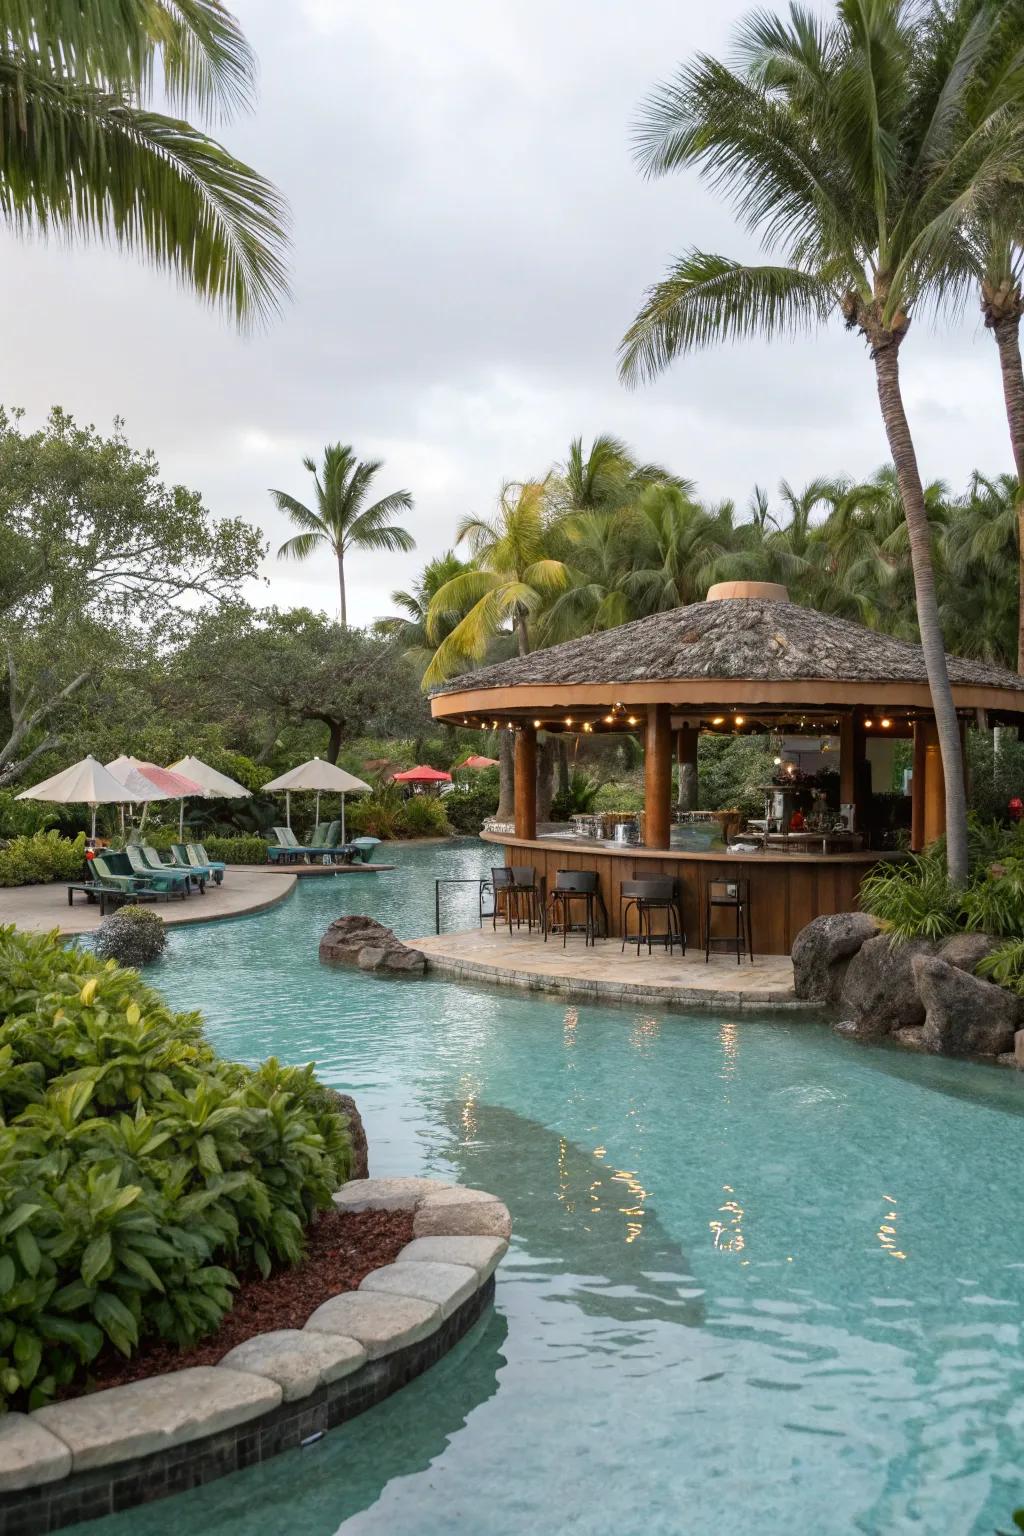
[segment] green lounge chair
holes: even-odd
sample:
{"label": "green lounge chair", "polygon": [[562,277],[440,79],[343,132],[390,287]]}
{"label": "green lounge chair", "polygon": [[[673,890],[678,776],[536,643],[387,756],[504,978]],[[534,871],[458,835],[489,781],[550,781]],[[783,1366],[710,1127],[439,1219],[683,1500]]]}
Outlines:
{"label": "green lounge chair", "polygon": [[269,851],[272,858],[275,853],[286,862],[290,859],[300,859],[305,856],[321,851],[308,845],[300,844],[290,828],[275,827],[273,830],[278,840],[276,850],[273,846]]}
{"label": "green lounge chair", "polygon": [[159,898],[179,894],[184,898],[186,891],[182,888],[174,886],[165,881],[159,882],[157,878],[141,878],[133,872],[129,861],[125,854],[107,852],[103,854],[96,853],[92,861],[93,872],[108,892],[120,892],[125,900],[132,900],[144,897]]}
{"label": "green lounge chair", "polygon": [[190,843],[184,845],[185,853],[190,868],[198,872],[202,871],[205,878],[213,877],[217,884],[222,883],[226,866],[223,862],[210,860],[201,844]]}
{"label": "green lounge chair", "polygon": [[186,873],[192,879],[204,885],[213,875],[213,870],[202,864],[195,862],[190,858],[188,849],[192,845],[174,844],[171,850],[175,863],[176,870]]}
{"label": "green lounge chair", "polygon": [[123,855],[127,860],[131,870],[136,878],[158,889],[165,888],[181,891],[184,897],[189,894],[191,878],[190,872],[164,868],[159,871],[155,870],[148,864],[139,847],[130,843],[125,846]]}

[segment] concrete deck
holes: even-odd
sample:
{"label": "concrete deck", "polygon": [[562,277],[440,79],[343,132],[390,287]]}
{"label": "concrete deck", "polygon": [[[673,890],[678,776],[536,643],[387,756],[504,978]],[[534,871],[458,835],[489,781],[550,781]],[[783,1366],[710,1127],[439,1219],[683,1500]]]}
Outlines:
{"label": "concrete deck", "polygon": [[429,971],[461,980],[501,984],[594,1000],[653,1003],[663,1007],[767,1010],[806,1008],[794,995],[792,962],[785,956],[764,956],[737,966],[735,957],[715,955],[705,964],[703,949],[690,948],[684,960],[678,950],[672,958],[657,948],[649,957],[645,948],[638,957],[634,944],[621,953],[619,939],[598,940],[594,947],[584,947],[583,934],[572,934],[564,951],[559,934],[544,942],[542,935],[499,928],[496,933],[487,927],[408,941],[426,955]]}
{"label": "concrete deck", "polygon": [[[297,877],[268,871],[257,866],[228,866],[222,886],[208,885],[205,895],[195,892],[185,900],[175,899],[150,903],[169,926],[183,926],[248,915],[277,904],[295,889]],[[63,934],[72,935],[93,931],[100,922],[100,904],[88,902],[83,894],[76,893],[73,906],[68,907],[65,881],[52,884],[5,888],[0,889],[0,925],[13,924],[26,931],[47,932],[57,929]]]}

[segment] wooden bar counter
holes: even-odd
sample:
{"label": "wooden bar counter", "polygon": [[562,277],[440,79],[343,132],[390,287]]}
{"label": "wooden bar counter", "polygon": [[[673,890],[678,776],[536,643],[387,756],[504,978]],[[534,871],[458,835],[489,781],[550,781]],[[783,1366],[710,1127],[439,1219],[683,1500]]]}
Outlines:
{"label": "wooden bar counter", "polygon": [[[790,954],[796,934],[815,917],[857,909],[860,882],[873,865],[902,856],[874,851],[822,854],[772,851],[741,854],[662,849],[604,843],[585,838],[556,837],[520,838],[508,833],[482,833],[483,840],[501,849],[504,864],[533,865],[550,891],[558,869],[596,871],[613,935],[619,933],[619,891],[622,880],[668,875],[680,881],[687,944],[695,947],[703,941],[702,924],[706,886],[708,879],[748,878],[750,882],[754,951],[766,955]],[[732,915],[727,913],[718,920],[722,923]]]}

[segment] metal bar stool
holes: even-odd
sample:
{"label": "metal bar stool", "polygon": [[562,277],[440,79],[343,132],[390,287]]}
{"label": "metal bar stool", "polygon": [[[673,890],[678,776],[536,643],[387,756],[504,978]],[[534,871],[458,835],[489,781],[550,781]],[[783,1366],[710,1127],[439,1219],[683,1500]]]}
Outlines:
{"label": "metal bar stool", "polygon": [[[528,930],[531,934],[534,923],[543,929],[544,923],[543,895],[542,886],[538,881],[536,869],[532,866],[509,866],[511,877],[510,898],[517,928],[521,927],[524,916],[528,924]],[[511,933],[512,915],[509,916],[509,928]]]}
{"label": "metal bar stool", "polygon": [[558,870],[555,876],[555,885],[549,897],[544,937],[546,942],[549,931],[560,923],[565,949],[567,936],[572,926],[572,907],[574,902],[584,902],[584,924],[585,946],[596,944],[596,903],[600,901],[597,872],[588,871]]}
{"label": "metal bar stool", "polygon": [[[672,955],[677,940],[681,943],[683,957],[686,952],[686,938],[683,926],[678,881],[670,876],[622,881],[620,888],[620,929],[622,936],[621,952],[625,949],[630,911],[635,911],[637,924],[636,935],[638,957],[643,942],[646,937],[648,953],[652,953],[652,943],[662,943]],[[656,911],[665,913],[665,932],[653,933],[651,918]]]}
{"label": "metal bar stool", "polygon": [[[741,964],[741,958],[744,953],[754,962],[750,900],[750,879],[745,877],[727,879],[709,879],[706,885],[704,911],[705,962],[709,961],[712,943],[735,947],[737,965]],[[735,933],[712,935],[712,924],[715,911],[723,908],[735,912]]]}
{"label": "metal bar stool", "polygon": [[507,865],[491,868],[491,885],[493,894],[492,921],[492,930],[496,932],[497,922],[500,916],[507,924],[511,932],[512,920],[512,910],[514,902],[512,890],[512,871]]}

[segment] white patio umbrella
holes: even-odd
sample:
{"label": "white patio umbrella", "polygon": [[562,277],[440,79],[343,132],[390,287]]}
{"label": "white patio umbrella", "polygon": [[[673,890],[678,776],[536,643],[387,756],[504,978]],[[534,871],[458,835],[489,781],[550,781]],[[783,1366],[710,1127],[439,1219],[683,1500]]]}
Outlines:
{"label": "white patio umbrella", "polygon": [[[147,806],[150,801],[173,799],[198,790],[198,786],[190,779],[162,768],[158,765],[123,754],[106,765],[109,772],[131,791],[131,800]],[[144,809],[142,821],[143,825],[146,813]]]}
{"label": "white patio umbrella", "polygon": [[197,788],[190,795],[181,797],[179,820],[179,838],[183,838],[184,799],[197,795],[204,798],[231,799],[250,797],[252,792],[228,776],[221,773],[194,756],[190,755],[170,765],[167,771],[183,775],[196,784]]}
{"label": "white patio umbrella", "polygon": [[341,841],[345,842],[345,793],[370,792],[371,786],[328,761],[315,757],[280,776],[263,787],[267,791],[286,791],[286,823],[290,830],[290,792],[299,790],[316,791],[316,818],[319,822],[320,792],[339,792],[341,796]]}
{"label": "white patio umbrella", "polygon": [[96,813],[99,805],[130,802],[135,798],[134,793],[90,754],[72,766],[36,785],[19,793],[16,798],[20,800],[37,800],[63,804],[87,804],[92,810],[91,836],[94,841],[96,834]]}

